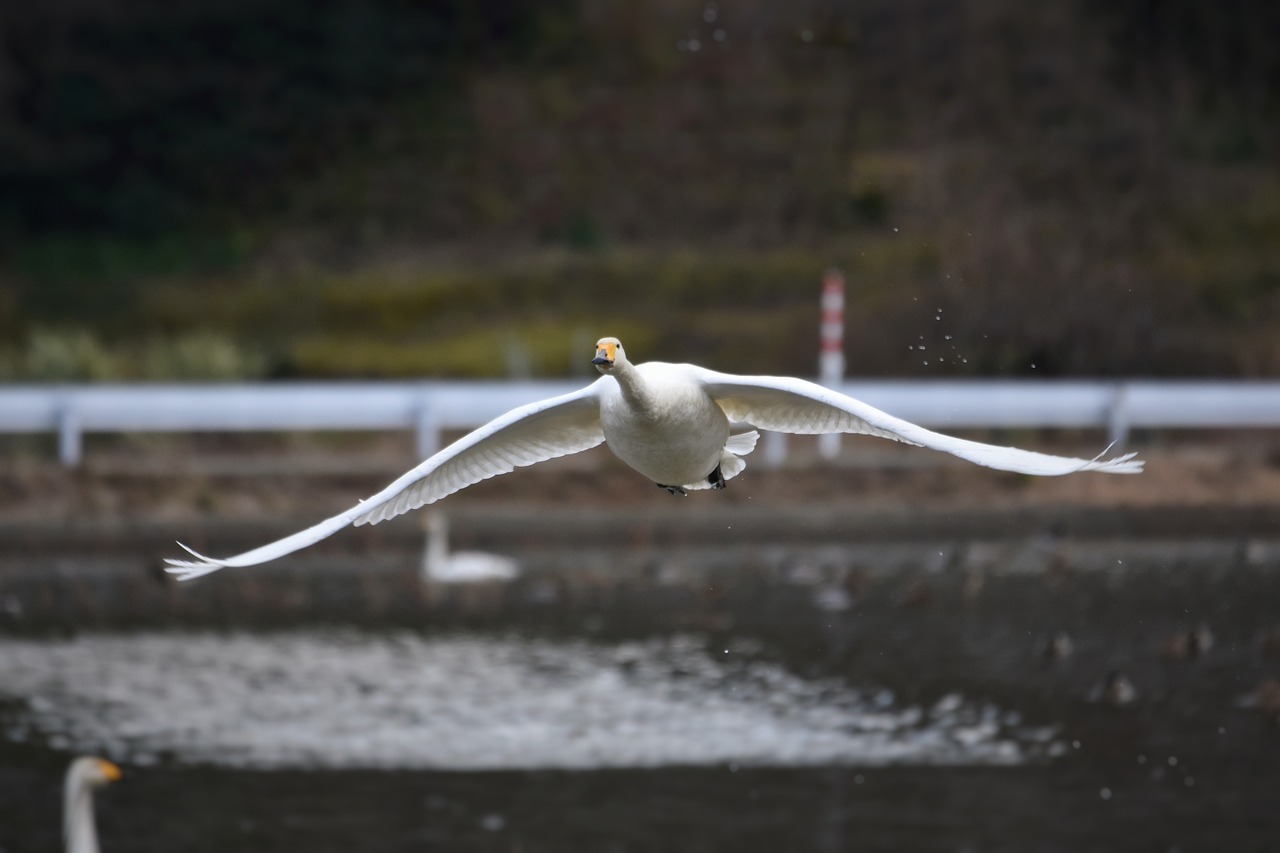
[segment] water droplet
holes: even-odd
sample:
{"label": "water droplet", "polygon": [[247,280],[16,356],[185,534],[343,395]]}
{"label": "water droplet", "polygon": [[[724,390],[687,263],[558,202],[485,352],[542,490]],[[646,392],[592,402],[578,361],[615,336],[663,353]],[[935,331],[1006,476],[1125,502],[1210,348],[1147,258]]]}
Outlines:
{"label": "water droplet", "polygon": [[1099,793],[1102,800],[1106,801],[1111,799],[1112,793],[1110,789],[1106,787],[1101,788]]}
{"label": "water droplet", "polygon": [[803,42],[808,43],[812,42],[813,38],[813,32],[807,28],[800,31],[800,37]]}
{"label": "water droplet", "polygon": [[1168,759],[1169,766],[1175,766],[1178,764],[1178,760],[1176,756],[1170,756]]}
{"label": "water droplet", "polygon": [[719,43],[723,43],[727,37],[727,33],[722,29],[717,29],[713,31],[712,38]]}

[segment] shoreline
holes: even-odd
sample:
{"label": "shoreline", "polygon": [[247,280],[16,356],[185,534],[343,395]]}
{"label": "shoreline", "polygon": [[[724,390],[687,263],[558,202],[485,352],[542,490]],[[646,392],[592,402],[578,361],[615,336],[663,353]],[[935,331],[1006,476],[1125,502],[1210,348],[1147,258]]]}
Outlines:
{"label": "shoreline", "polygon": [[[362,623],[517,618],[539,602],[597,599],[622,608],[642,590],[678,590],[695,600],[711,587],[739,586],[762,594],[797,585],[854,589],[868,578],[890,578],[922,587],[1021,573],[1046,577],[1130,568],[1169,578],[1239,569],[1267,574],[1280,570],[1280,458],[1270,435],[1142,449],[1149,470],[1141,475],[1031,478],[991,471],[912,448],[851,440],[837,461],[823,462],[802,442],[791,468],[750,467],[723,492],[675,498],[659,493],[605,452],[590,452],[485,481],[434,505],[382,524],[349,529],[275,563],[179,585],[163,573],[163,558],[180,556],[177,540],[209,554],[237,554],[306,527],[349,506],[413,463],[390,439],[355,449],[297,447],[270,454],[251,441],[225,453],[133,450],[91,455],[83,469],[69,472],[48,461],[24,459],[0,472],[0,631],[167,624],[249,624],[327,620]],[[448,517],[451,550],[486,550],[518,559],[523,575],[516,583],[443,587],[420,578],[429,513]]]}

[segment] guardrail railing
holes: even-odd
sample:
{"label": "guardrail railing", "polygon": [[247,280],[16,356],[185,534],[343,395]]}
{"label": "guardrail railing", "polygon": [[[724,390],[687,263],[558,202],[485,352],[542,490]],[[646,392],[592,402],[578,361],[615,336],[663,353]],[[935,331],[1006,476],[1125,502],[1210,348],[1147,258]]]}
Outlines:
{"label": "guardrail railing", "polygon": [[[516,406],[580,388],[582,381],[464,382],[455,381],[326,383],[18,385],[0,386],[0,433],[57,433],[61,462],[74,467],[81,459],[85,432],[315,431],[415,430],[419,452],[425,457],[439,448],[441,431],[476,427]],[[1252,428],[1280,426],[1280,382],[934,380],[924,381],[865,380],[840,383],[838,390],[911,421],[937,429],[1070,427],[1104,429],[1112,440],[1123,446],[1132,428]],[[784,442],[766,444],[766,459],[777,464],[785,454]]]}

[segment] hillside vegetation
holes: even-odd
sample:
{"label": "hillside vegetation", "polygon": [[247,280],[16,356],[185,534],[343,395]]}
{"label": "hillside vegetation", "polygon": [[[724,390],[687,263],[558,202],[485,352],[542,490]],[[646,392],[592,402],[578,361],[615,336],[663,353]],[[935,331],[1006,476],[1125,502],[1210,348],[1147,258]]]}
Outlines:
{"label": "hillside vegetation", "polygon": [[1280,58],[1268,42],[1280,15],[1271,4],[949,2],[777,3],[599,2],[443,4],[266,2],[99,8],[65,1],[6,9],[4,59],[14,81],[1,100],[12,132],[0,141],[1,377],[38,379],[281,376],[436,376],[561,375],[585,369],[585,348],[603,333],[622,336],[634,357],[691,360],[738,372],[813,373],[819,278],[837,265],[849,279],[849,371],[862,375],[1276,375],[1280,370]]}

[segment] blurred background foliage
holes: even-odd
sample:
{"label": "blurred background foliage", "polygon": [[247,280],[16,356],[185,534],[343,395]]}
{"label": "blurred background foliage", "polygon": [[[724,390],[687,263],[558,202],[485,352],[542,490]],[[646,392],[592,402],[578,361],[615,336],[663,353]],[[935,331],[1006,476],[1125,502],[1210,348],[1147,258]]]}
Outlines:
{"label": "blurred background foliage", "polygon": [[596,336],[618,334],[636,359],[693,360],[734,372],[814,373],[818,278],[832,264],[849,276],[848,358],[853,375],[1277,375],[1280,359],[1280,5],[1242,0],[1075,0],[1045,5],[1006,0],[737,0],[496,0],[256,0],[102,3],[55,0],[0,7],[0,378],[22,380],[559,375],[582,371]]}

